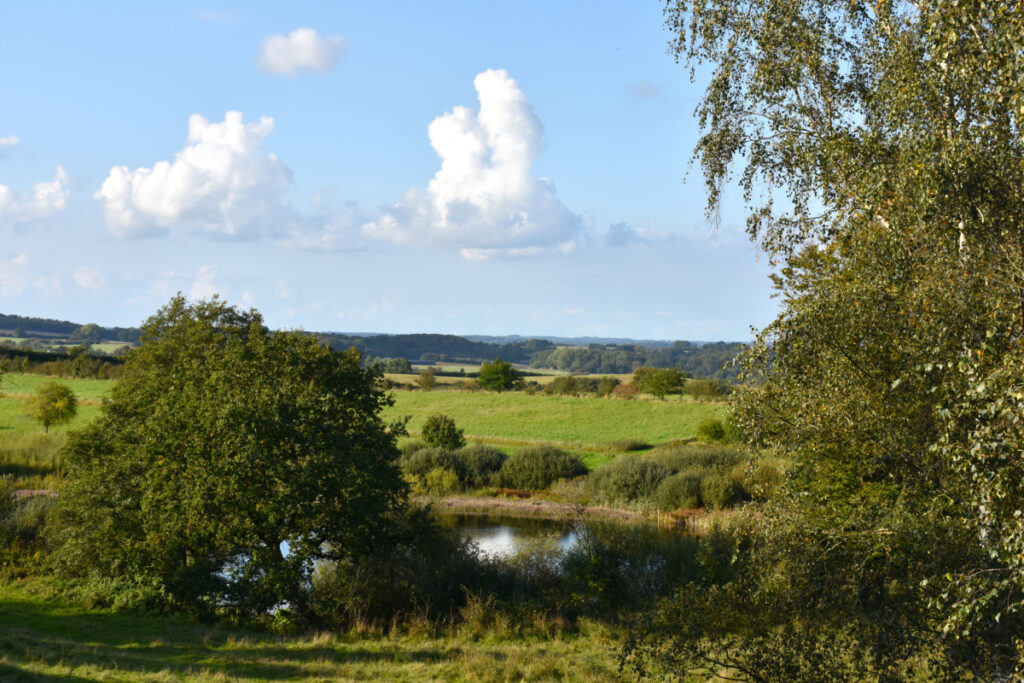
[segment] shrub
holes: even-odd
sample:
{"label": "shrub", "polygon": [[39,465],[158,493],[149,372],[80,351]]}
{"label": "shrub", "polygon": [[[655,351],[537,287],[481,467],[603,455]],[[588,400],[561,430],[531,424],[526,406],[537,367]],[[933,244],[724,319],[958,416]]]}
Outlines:
{"label": "shrub", "polygon": [[520,488],[538,490],[545,488],[558,479],[570,478],[587,474],[587,469],[579,457],[551,446],[524,447],[511,454],[505,462],[499,474],[502,485],[509,488]]}
{"label": "shrub", "polygon": [[650,444],[644,441],[637,439],[624,439],[611,442],[609,445],[612,449],[625,452],[646,450],[651,448]]}
{"label": "shrub", "polygon": [[450,450],[455,450],[465,445],[465,440],[462,430],[457,428],[453,419],[443,414],[434,414],[427,418],[421,431],[422,440],[430,447],[444,448]]}
{"label": "shrub", "polygon": [[439,468],[452,470],[457,472],[459,468],[457,459],[451,451],[441,448],[420,448],[407,455],[403,454],[399,461],[400,466],[404,474],[416,477],[424,477],[431,471]]}
{"label": "shrub", "polygon": [[685,382],[684,391],[696,399],[707,400],[717,400],[729,395],[732,391],[732,386],[726,382],[721,380],[703,379],[690,379]]}
{"label": "shrub", "polygon": [[409,441],[400,446],[400,450],[403,457],[409,456],[419,450],[427,448],[426,444],[421,441]]}
{"label": "shrub", "polygon": [[744,448],[734,446],[708,445],[681,446],[654,449],[646,457],[667,467],[674,472],[693,470],[716,470],[721,471],[728,470],[748,460],[750,456]]}
{"label": "shrub", "polygon": [[754,499],[763,500],[771,497],[783,482],[783,475],[779,467],[774,462],[760,461],[745,474],[744,487]]}
{"label": "shrub", "polygon": [[732,506],[744,500],[748,497],[740,484],[733,478],[725,474],[712,474],[703,478],[701,482],[701,497],[706,507],[717,510]]}
{"label": "shrub", "polygon": [[477,489],[494,484],[497,475],[507,458],[506,454],[497,449],[480,444],[474,444],[461,449],[454,454],[459,466],[460,477],[463,489]]}
{"label": "shrub", "polygon": [[653,498],[659,510],[668,511],[679,509],[694,509],[701,506],[701,479],[699,475],[688,472],[681,472],[665,478],[658,487]]}
{"label": "shrub", "polygon": [[586,486],[587,493],[594,499],[607,503],[630,503],[650,500],[661,481],[671,474],[671,470],[656,462],[637,456],[622,456],[592,472],[587,479]]}
{"label": "shrub", "polygon": [[706,443],[717,442],[723,442],[726,438],[726,432],[724,424],[720,419],[710,417],[702,420],[697,426],[695,431],[697,438]]}
{"label": "shrub", "polygon": [[621,383],[618,378],[609,376],[602,376],[598,383],[597,393],[601,396],[606,397],[610,396],[613,392]]}
{"label": "shrub", "polygon": [[460,489],[460,485],[459,476],[451,469],[438,467],[428,472],[423,479],[423,485],[427,492],[432,495],[445,495],[456,492]]}
{"label": "shrub", "polygon": [[631,400],[635,397],[638,392],[634,385],[630,383],[616,385],[611,394],[616,397]]}

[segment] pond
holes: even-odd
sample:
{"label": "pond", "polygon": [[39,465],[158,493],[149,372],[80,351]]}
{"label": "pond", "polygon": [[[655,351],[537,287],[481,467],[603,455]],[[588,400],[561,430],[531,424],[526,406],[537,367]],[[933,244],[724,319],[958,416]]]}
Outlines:
{"label": "pond", "polygon": [[[479,550],[480,554],[499,559],[511,556],[521,549],[541,539],[553,539],[562,551],[574,549],[580,541],[580,536],[574,527],[572,520],[558,520],[501,515],[457,514],[437,514],[438,521],[443,527],[455,530],[464,538],[474,543]],[[596,540],[613,535],[631,535],[642,536],[655,547],[678,541],[684,534],[680,531],[654,527],[650,525],[633,523],[598,522],[589,524],[589,531]]]}

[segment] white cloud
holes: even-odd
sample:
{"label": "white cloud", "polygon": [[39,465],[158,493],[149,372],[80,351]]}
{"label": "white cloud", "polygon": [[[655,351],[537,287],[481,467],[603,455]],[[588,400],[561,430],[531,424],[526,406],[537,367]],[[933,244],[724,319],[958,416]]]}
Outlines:
{"label": "white cloud", "polygon": [[198,270],[190,290],[189,297],[194,300],[209,299],[215,295],[220,293],[218,285],[215,283],[216,269],[213,265],[203,265]]}
{"label": "white cloud", "polygon": [[0,260],[0,295],[21,294],[27,283],[28,277],[29,257],[23,253],[6,260]]}
{"label": "white cloud", "polygon": [[346,47],[342,35],[328,35],[322,36],[313,28],[298,28],[287,35],[275,34],[265,37],[261,43],[257,56],[257,64],[262,71],[272,74],[285,75],[294,75],[304,71],[324,73],[331,71],[346,53]]}
{"label": "white cloud", "polygon": [[636,244],[669,243],[676,240],[677,236],[673,233],[659,231],[643,228],[635,228],[624,222],[619,222],[609,226],[605,239],[607,245],[613,247],[624,247]]}
{"label": "white cloud", "polygon": [[274,155],[263,150],[263,142],[274,128],[273,118],[263,116],[258,122],[244,123],[242,112],[228,111],[223,122],[212,123],[196,113],[189,118],[188,144],[175,155],[174,162],[159,161],[151,168],[139,168],[133,171],[125,166],[114,167],[94,197],[102,201],[109,232],[120,238],[141,236],[179,225],[194,226],[215,234],[234,236],[269,228],[287,209],[283,207],[284,194],[291,180],[290,169]]}
{"label": "white cloud", "polygon": [[[278,245],[284,248],[320,251],[354,250],[363,248],[363,240],[358,232],[362,219],[353,204],[347,204],[341,208],[331,211],[328,216],[321,215],[314,217],[293,215],[289,230],[289,236],[279,241]],[[318,203],[316,195],[313,200]]]}
{"label": "white cloud", "polygon": [[102,289],[106,283],[106,277],[100,269],[93,267],[83,266],[74,273],[74,279],[77,285],[83,288],[97,290]]}
{"label": "white cloud", "polygon": [[20,145],[20,139],[15,135],[12,135],[4,137],[0,137],[0,158],[4,157],[8,151]]}
{"label": "white cloud", "polygon": [[365,235],[402,244],[426,244],[459,249],[465,258],[480,259],[502,254],[528,255],[555,247],[569,249],[581,232],[582,220],[561,204],[549,179],[532,177],[530,170],[539,152],[543,126],[516,81],[505,70],[487,70],[473,80],[481,106],[477,113],[462,105],[435,119],[428,128],[429,141],[441,159],[441,166],[425,190],[411,188],[397,204],[384,211],[379,218],[362,226]]}
{"label": "white cloud", "polygon": [[59,293],[63,291],[63,284],[59,276],[54,275],[49,277],[43,276],[38,276],[34,282],[34,286],[38,289],[51,292],[49,293]]}
{"label": "white cloud", "polygon": [[25,193],[4,185],[0,185],[0,223],[23,223],[41,219],[61,211],[66,207],[70,194],[68,186],[69,176],[61,166],[57,166],[52,181],[40,182],[34,185],[31,193]]}
{"label": "white cloud", "polygon": [[287,280],[283,279],[280,279],[275,282],[275,295],[281,299],[288,299],[291,295],[291,291]]}

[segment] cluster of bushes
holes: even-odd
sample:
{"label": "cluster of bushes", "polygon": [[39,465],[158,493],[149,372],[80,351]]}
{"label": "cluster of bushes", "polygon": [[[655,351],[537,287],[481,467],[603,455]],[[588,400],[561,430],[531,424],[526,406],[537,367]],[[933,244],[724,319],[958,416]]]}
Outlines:
{"label": "cluster of bushes", "polygon": [[544,387],[543,392],[547,395],[567,395],[578,396],[582,394],[592,394],[605,397],[610,396],[620,383],[619,379],[611,376],[593,377],[579,377],[572,375],[558,377]]}
{"label": "cluster of bushes", "polygon": [[99,356],[86,353],[84,347],[78,347],[66,353],[53,353],[0,347],[0,372],[13,372],[68,377],[103,379],[116,379],[121,376],[124,362],[122,358],[107,356]]}
{"label": "cluster of bushes", "polygon": [[746,500],[769,497],[782,481],[781,473],[777,464],[767,461],[755,461],[744,448],[727,446],[691,445],[656,449],[646,455],[623,455],[596,470],[587,478],[584,490],[591,501],[604,504],[666,511],[704,507],[712,509],[728,508]]}
{"label": "cluster of bushes", "polygon": [[521,448],[508,455],[497,449],[480,444],[469,445],[454,450],[414,442],[404,445],[400,463],[401,469],[415,494],[441,495],[490,487],[539,490],[546,488],[559,479],[569,479],[587,474],[587,469],[578,456],[550,446],[542,446]]}

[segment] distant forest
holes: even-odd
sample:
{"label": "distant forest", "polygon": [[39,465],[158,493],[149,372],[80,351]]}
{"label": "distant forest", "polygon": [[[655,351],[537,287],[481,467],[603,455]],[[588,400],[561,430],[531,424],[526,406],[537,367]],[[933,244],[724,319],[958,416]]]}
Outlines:
{"label": "distant forest", "polygon": [[[563,339],[557,344],[549,340],[512,338],[503,342],[474,341],[461,336],[437,334],[353,335],[338,333],[312,333],[332,348],[340,350],[355,347],[367,357],[379,359],[406,358],[413,362],[450,362],[479,363],[497,358],[535,368],[549,368],[576,374],[627,374],[637,367],[675,367],[697,378],[734,379],[738,371],[733,362],[745,344],[733,342],[697,343],[679,340],[670,345],[647,346],[642,344],[592,343],[585,346],[566,345]],[[0,335],[22,337],[64,338],[86,342],[113,341],[138,343],[140,332],[137,328],[103,327],[56,320],[0,314]]]}

